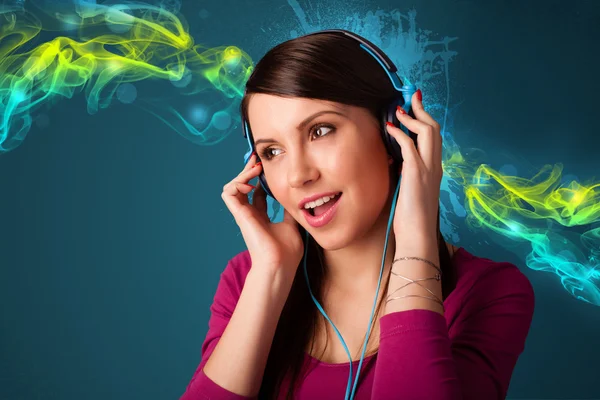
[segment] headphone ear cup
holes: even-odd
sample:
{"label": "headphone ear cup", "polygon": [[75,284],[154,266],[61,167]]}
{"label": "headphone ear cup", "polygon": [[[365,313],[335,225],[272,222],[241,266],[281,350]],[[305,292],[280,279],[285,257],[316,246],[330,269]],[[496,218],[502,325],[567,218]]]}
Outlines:
{"label": "headphone ear cup", "polygon": [[391,123],[396,127],[400,127],[400,123],[396,116],[397,105],[401,105],[405,102],[401,96],[393,101],[383,110],[382,121],[382,137],[385,145],[388,152],[396,163],[400,164],[403,160],[400,147],[396,140],[390,135],[386,128],[387,121]]}
{"label": "headphone ear cup", "polygon": [[[397,107],[406,105],[403,97],[399,97],[390,103],[390,105],[385,110],[383,116],[382,133],[383,139],[389,154],[393,157],[394,161],[400,165],[403,161],[403,159],[400,146],[394,138],[390,135],[385,127],[387,122],[391,122],[394,126],[399,128],[404,132],[408,132],[409,137],[413,140],[416,147],[417,145],[417,135],[402,125],[396,116]],[[408,115],[414,118],[414,114],[411,105],[407,111],[406,109]]]}

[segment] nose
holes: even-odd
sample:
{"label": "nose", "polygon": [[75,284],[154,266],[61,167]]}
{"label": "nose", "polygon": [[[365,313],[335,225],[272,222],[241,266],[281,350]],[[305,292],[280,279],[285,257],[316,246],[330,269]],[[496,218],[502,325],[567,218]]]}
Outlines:
{"label": "nose", "polygon": [[307,184],[315,181],[318,179],[319,173],[313,161],[304,154],[297,153],[296,155],[288,156],[289,163],[288,168],[288,181],[291,188],[301,188]]}

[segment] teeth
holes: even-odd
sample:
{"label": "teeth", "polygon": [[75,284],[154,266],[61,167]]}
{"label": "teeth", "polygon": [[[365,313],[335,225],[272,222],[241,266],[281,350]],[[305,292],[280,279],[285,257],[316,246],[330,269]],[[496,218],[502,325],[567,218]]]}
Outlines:
{"label": "teeth", "polygon": [[332,199],[339,195],[339,192],[338,194],[331,196],[325,196],[313,202],[310,202],[306,203],[304,207],[305,209],[314,208],[321,205],[326,203]]}

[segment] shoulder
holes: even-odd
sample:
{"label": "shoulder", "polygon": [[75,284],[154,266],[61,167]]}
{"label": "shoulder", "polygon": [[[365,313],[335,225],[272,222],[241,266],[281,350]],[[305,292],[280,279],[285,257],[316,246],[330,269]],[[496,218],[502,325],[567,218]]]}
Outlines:
{"label": "shoulder", "polygon": [[221,273],[219,286],[225,286],[232,295],[239,297],[245,282],[246,278],[251,267],[251,258],[248,250],[245,250],[238,253],[231,258],[229,260],[222,273]]}
{"label": "shoulder", "polygon": [[496,261],[484,257],[476,256],[461,248],[462,256],[459,268],[459,280],[463,280],[464,304],[477,309],[496,303],[504,301],[515,306],[525,307],[533,312],[535,297],[533,286],[528,278],[517,265],[507,261]]}
{"label": "shoulder", "polygon": [[251,258],[247,249],[230,258],[225,267],[221,273],[212,304],[210,308],[213,315],[222,318],[226,321],[232,314],[238,301],[245,283],[246,277],[251,266]]}
{"label": "shoulder", "polygon": [[245,279],[245,278],[251,267],[251,258],[248,250],[243,250],[235,255],[231,258],[229,260],[223,274],[227,273],[235,275]]}

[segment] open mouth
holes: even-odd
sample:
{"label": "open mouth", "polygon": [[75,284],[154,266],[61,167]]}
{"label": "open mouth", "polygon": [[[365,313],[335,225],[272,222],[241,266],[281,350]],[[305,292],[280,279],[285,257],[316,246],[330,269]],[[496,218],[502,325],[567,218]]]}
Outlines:
{"label": "open mouth", "polygon": [[330,199],[328,202],[314,208],[308,208],[307,211],[311,216],[318,216],[323,214],[324,213],[334,205],[339,199],[341,195],[341,191],[340,193],[336,194],[334,198]]}

